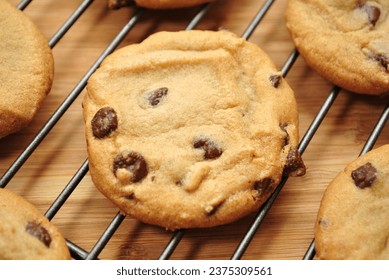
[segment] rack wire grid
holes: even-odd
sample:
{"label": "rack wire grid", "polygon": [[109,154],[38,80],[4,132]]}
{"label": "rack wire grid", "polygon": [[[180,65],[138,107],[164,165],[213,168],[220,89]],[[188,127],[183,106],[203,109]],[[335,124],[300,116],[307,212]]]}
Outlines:
{"label": "rack wire grid", "polygon": [[[56,65],[55,79],[52,90],[38,115],[29,127],[18,133],[0,140],[0,170],[3,174],[0,180],[0,186],[12,189],[34,203],[65,234],[73,259],[314,259],[315,255],[313,235],[314,224],[323,191],[335,175],[349,162],[377,146],[388,143],[389,132],[385,125],[389,114],[387,96],[369,96],[353,94],[329,83],[307,67],[296,51],[285,27],[284,14],[287,1],[223,0],[193,8],[168,11],[156,11],[133,7],[116,10],[107,10],[106,1],[79,1],[27,0],[19,3],[11,2],[31,18],[49,39]],[[299,107],[301,140],[299,149],[307,166],[307,175],[301,178],[284,178],[272,196],[258,212],[232,224],[208,229],[181,230],[170,232],[160,228],[143,224],[123,215],[95,189],[89,177],[81,109],[82,97],[87,81],[106,56],[121,46],[139,42],[150,34],[161,30],[204,29],[215,30],[225,28],[260,46],[269,54],[295,92]]]}

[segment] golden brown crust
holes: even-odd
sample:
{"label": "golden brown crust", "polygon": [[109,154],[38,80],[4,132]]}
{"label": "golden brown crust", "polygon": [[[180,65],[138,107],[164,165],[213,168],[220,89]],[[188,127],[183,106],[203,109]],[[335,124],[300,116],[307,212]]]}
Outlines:
{"label": "golden brown crust", "polygon": [[0,81],[1,85],[0,92],[0,138],[4,137],[21,129],[27,126],[39,109],[44,99],[51,88],[54,71],[54,64],[51,50],[48,45],[47,40],[32,22],[21,12],[4,0],[0,0],[0,19],[2,23],[2,27],[0,31]]}

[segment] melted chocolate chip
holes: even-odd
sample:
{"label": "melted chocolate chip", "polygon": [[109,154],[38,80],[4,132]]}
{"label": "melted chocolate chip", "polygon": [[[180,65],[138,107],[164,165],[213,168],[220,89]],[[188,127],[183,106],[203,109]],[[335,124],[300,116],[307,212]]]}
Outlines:
{"label": "melted chocolate chip", "polygon": [[383,54],[378,54],[373,58],[377,61],[381,63],[380,64],[388,71],[389,70],[388,65],[389,67],[389,57]]}
{"label": "melted chocolate chip", "polygon": [[281,76],[277,74],[274,74],[270,76],[269,79],[273,87],[278,88],[279,84],[280,84],[282,76],[281,78]]}
{"label": "melted chocolate chip", "polygon": [[306,173],[306,169],[300,154],[297,148],[293,147],[292,146],[288,153],[285,166],[284,165],[283,175],[286,176],[302,176]]}
{"label": "melted chocolate chip", "polygon": [[255,181],[253,186],[254,190],[258,191],[259,194],[264,194],[268,192],[274,187],[274,183],[275,183],[273,179],[271,178],[265,178],[259,181]]}
{"label": "melted chocolate chip", "polygon": [[168,93],[168,88],[166,87],[162,87],[155,90],[150,93],[149,92],[148,100],[151,106],[157,106],[161,101]]}
{"label": "melted chocolate chip", "polygon": [[104,107],[100,109],[99,109],[93,118],[91,122],[93,135],[97,138],[103,138],[107,136],[117,129],[118,123],[117,115],[115,111],[115,110],[110,107]]}
{"label": "melted chocolate chip", "polygon": [[351,176],[354,181],[355,185],[360,188],[372,187],[371,186],[376,178],[376,174],[377,170],[376,169],[370,162],[367,163],[352,171]]}
{"label": "melted chocolate chip", "polygon": [[207,138],[200,138],[195,141],[193,145],[194,148],[200,148],[204,150],[205,151],[204,158],[207,159],[214,159],[220,157],[223,152],[222,149],[217,146],[216,143],[211,140]]}
{"label": "melted chocolate chip", "polygon": [[379,19],[381,14],[381,10],[376,6],[372,5],[368,3],[367,3],[363,5],[362,6],[363,10],[367,13],[368,19],[370,23],[374,26]]}
{"label": "melted chocolate chip", "polygon": [[44,244],[45,244],[46,247],[50,247],[51,239],[51,237],[49,233],[45,228],[34,222],[28,222],[28,223],[26,226],[26,232],[27,232],[31,235],[36,238]]}
{"label": "melted chocolate chip", "polygon": [[142,155],[136,152],[125,152],[116,156],[114,160],[113,169],[115,176],[118,169],[125,169],[133,174],[132,175],[131,181],[135,183],[140,181],[145,177],[146,177],[148,173],[147,164],[145,160]]}

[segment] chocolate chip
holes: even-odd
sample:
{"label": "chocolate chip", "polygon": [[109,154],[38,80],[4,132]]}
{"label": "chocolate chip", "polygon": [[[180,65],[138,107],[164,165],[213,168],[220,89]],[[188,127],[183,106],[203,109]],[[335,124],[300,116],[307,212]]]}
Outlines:
{"label": "chocolate chip", "polygon": [[117,129],[118,123],[117,115],[114,109],[110,107],[104,107],[100,109],[99,109],[93,118],[91,122],[93,135],[97,138],[103,138],[107,136]]}
{"label": "chocolate chip", "polygon": [[367,58],[371,59],[377,62],[383,67],[384,67],[387,72],[389,71],[389,55],[385,54],[373,49],[365,48],[361,50],[363,51],[363,52],[367,57]]}
{"label": "chocolate chip", "polygon": [[266,193],[270,191],[274,186],[275,182],[272,178],[265,178],[259,181],[255,181],[253,186],[254,190],[256,190],[261,195]]}
{"label": "chocolate chip", "polygon": [[279,84],[280,84],[282,76],[281,78],[281,76],[277,74],[274,74],[270,76],[269,79],[273,87],[278,88]]}
{"label": "chocolate chip", "polygon": [[383,54],[378,54],[374,56],[374,59],[379,62],[380,62],[381,65],[387,70],[389,70],[388,65],[389,67],[389,57]]}
{"label": "chocolate chip", "polygon": [[376,169],[370,162],[367,163],[352,171],[351,176],[354,181],[355,185],[360,188],[372,187],[371,186],[376,178],[376,174],[377,170]]}
{"label": "chocolate chip", "polygon": [[147,164],[145,160],[142,155],[136,152],[125,152],[116,156],[114,160],[113,169],[115,176],[118,169],[125,169],[131,173],[132,173],[132,176],[131,181],[135,183],[140,181],[145,177],[146,177],[148,173]]}
{"label": "chocolate chip", "polygon": [[297,148],[293,147],[291,147],[288,153],[285,166],[284,165],[283,175],[286,176],[302,176],[306,173],[306,169],[300,154]]}
{"label": "chocolate chip", "polygon": [[28,223],[26,226],[26,232],[27,232],[31,235],[36,238],[44,244],[45,244],[46,247],[50,247],[51,239],[51,237],[49,233],[45,228],[34,222],[28,222]]}
{"label": "chocolate chip", "polygon": [[129,200],[135,200],[136,198],[135,199],[135,195],[133,192],[131,193],[125,197]]}
{"label": "chocolate chip", "polygon": [[183,184],[182,180],[178,180],[176,181],[175,182],[176,186],[177,186],[181,187]]}
{"label": "chocolate chip", "polygon": [[381,14],[381,10],[376,6],[372,5],[368,3],[367,3],[363,5],[362,6],[363,10],[367,13],[368,19],[370,23],[374,26],[379,19]]}
{"label": "chocolate chip", "polygon": [[207,159],[214,159],[220,157],[223,152],[221,148],[216,145],[216,143],[211,140],[207,138],[199,138],[194,142],[193,147],[197,149],[198,148],[200,148],[204,150],[205,151],[204,158]]}
{"label": "chocolate chip", "polygon": [[149,93],[148,94],[148,100],[151,106],[157,106],[161,101],[168,93],[168,88],[166,87],[161,87]]}

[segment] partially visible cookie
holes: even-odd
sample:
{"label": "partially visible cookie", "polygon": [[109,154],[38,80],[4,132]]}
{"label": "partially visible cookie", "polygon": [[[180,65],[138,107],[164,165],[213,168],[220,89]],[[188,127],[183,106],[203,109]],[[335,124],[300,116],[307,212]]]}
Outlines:
{"label": "partially visible cookie", "polygon": [[211,2],[216,0],[108,0],[108,6],[113,9],[118,9],[125,6],[130,6],[135,4],[138,6],[153,9],[168,9],[183,8],[190,7],[202,4]]}
{"label": "partially visible cookie", "polygon": [[298,140],[298,111],[293,92],[267,55],[257,46],[227,31],[193,31],[163,32],[154,34],[141,43],[128,46],[118,50],[105,59],[101,66],[89,79],[84,104],[84,115],[91,177],[98,189],[116,204],[124,212],[144,222],[159,225],[168,229],[203,227],[208,227],[232,222],[258,209],[271,194],[283,175],[303,175],[306,169],[297,150]]}
{"label": "partially visible cookie", "polygon": [[315,231],[316,256],[320,259],[389,259],[389,222],[387,218],[389,211],[389,145],[384,145],[369,152],[352,162],[339,174],[335,178],[325,191],[319,210]]}
{"label": "partially visible cookie", "polygon": [[57,228],[32,204],[12,191],[6,189],[0,188],[0,259],[16,260],[39,259],[64,259],[62,260],[71,259],[70,254],[64,238]]}
{"label": "partially visible cookie", "polygon": [[329,81],[343,88],[356,93],[377,95],[389,92],[389,1],[385,0],[368,1],[364,0],[289,0],[286,12],[286,23],[297,49],[305,60],[307,64]]}
{"label": "partially visible cookie", "polygon": [[5,0],[0,0],[0,20],[1,24],[0,35],[0,127],[0,138],[4,137],[21,129],[27,126],[36,114],[40,107],[44,99],[51,88],[53,78],[54,66],[51,50],[48,45],[48,41],[28,17],[11,5]]}

